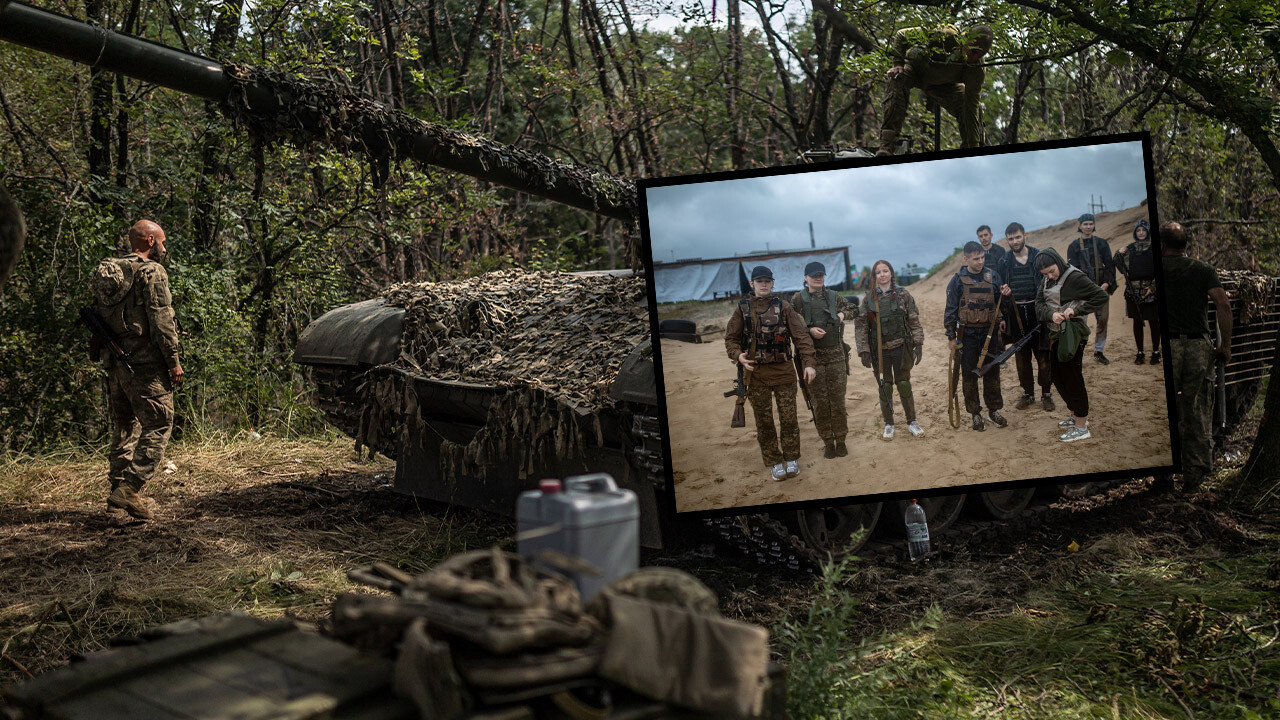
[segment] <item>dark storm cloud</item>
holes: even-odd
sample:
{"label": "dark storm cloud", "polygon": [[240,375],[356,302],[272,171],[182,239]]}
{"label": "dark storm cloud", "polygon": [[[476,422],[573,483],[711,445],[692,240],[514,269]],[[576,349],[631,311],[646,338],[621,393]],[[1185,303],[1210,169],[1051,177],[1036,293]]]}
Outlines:
{"label": "dark storm cloud", "polygon": [[998,240],[1009,222],[1018,221],[1031,230],[1059,223],[1087,211],[1091,195],[1103,198],[1109,211],[1134,206],[1145,198],[1146,187],[1140,142],[1132,142],[862,168],[813,172],[761,178],[699,183],[648,189],[648,207],[654,259],[726,257],[755,251],[809,248],[808,222],[813,221],[817,247],[849,247],[851,260],[860,266],[884,257],[898,266],[913,262],[928,268],[974,237],[978,225],[989,224]]}

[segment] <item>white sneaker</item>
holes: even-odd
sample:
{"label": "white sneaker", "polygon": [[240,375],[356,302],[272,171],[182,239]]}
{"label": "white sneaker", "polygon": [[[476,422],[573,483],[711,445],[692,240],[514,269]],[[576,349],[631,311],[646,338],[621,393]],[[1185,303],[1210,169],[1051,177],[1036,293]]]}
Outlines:
{"label": "white sneaker", "polygon": [[1059,421],[1058,426],[1059,427],[1064,429],[1075,426],[1075,422],[1074,418],[1069,416],[1065,419]]}
{"label": "white sneaker", "polygon": [[892,440],[894,436],[895,430],[894,425],[890,424],[886,424],[884,428],[883,434],[883,438],[887,440]]}
{"label": "white sneaker", "polygon": [[1091,437],[1091,431],[1087,428],[1080,428],[1074,425],[1059,437],[1062,442],[1073,442],[1077,440],[1087,439]]}
{"label": "white sneaker", "polygon": [[793,460],[785,463],[786,477],[793,477],[798,476],[800,469],[797,461]]}
{"label": "white sneaker", "polygon": [[785,463],[779,463],[771,467],[771,474],[774,480],[780,481],[786,478],[787,474]]}
{"label": "white sneaker", "polygon": [[916,437],[920,437],[924,435],[924,431],[917,421],[914,420],[909,422],[907,426],[912,435]]}

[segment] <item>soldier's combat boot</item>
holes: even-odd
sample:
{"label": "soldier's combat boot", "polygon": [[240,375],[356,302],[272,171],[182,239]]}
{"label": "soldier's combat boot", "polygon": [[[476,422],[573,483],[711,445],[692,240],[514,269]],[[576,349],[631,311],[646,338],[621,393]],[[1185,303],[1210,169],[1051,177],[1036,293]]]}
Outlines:
{"label": "soldier's combat boot", "polygon": [[1152,352],[1150,360],[1150,365],[1156,365],[1160,364],[1161,360],[1161,353],[1157,350]]}
{"label": "soldier's combat boot", "polygon": [[837,457],[844,457],[848,455],[848,451],[844,439],[840,439],[835,442],[835,449]]}
{"label": "soldier's combat boot", "polygon": [[795,477],[799,475],[800,470],[798,461],[794,460],[786,461],[785,466],[787,477]]}
{"label": "soldier's combat boot", "polygon": [[1030,394],[1023,394],[1021,398],[1015,403],[1015,408],[1019,410],[1024,409],[1034,404],[1035,400],[1034,395]]}
{"label": "soldier's combat boot", "polygon": [[112,493],[107,502],[108,507],[124,509],[130,516],[140,520],[151,520],[153,515],[148,505],[148,499],[132,488],[121,484]]}
{"label": "soldier's combat boot", "polygon": [[785,463],[779,463],[772,466],[771,470],[771,474],[774,480],[779,481],[784,480],[787,476]]}
{"label": "soldier's combat boot", "polygon": [[988,416],[992,423],[999,427],[1007,427],[1008,423],[1006,419],[1000,414],[998,410],[989,410]]}
{"label": "soldier's combat boot", "polygon": [[1053,412],[1055,409],[1055,404],[1050,394],[1046,392],[1042,394],[1041,403],[1043,409],[1048,412]]}
{"label": "soldier's combat boot", "polygon": [[975,431],[985,431],[985,424],[980,414],[975,412],[972,416],[972,429]]}
{"label": "soldier's combat boot", "polygon": [[907,426],[912,435],[916,437],[920,437],[924,435],[924,431],[923,429],[916,420],[912,420]]}
{"label": "soldier's combat boot", "polygon": [[1096,362],[1100,364],[1106,365],[1110,363],[1110,360],[1104,355],[1102,351],[1095,351],[1094,357]]}
{"label": "soldier's combat boot", "polygon": [[824,446],[824,457],[830,459],[837,457],[835,443],[832,441],[825,441]]}

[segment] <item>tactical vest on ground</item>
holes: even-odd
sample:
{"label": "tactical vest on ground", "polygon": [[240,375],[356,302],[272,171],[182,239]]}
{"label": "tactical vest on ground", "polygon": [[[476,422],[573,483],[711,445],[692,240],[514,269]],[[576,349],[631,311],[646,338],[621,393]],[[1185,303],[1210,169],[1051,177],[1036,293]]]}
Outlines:
{"label": "tactical vest on ground", "polygon": [[961,324],[968,325],[986,326],[991,324],[996,315],[996,289],[994,285],[992,271],[984,268],[981,281],[968,274],[960,274],[961,292],[958,310],[958,318]]}
{"label": "tactical vest on ground", "polygon": [[1038,289],[1038,282],[1037,277],[1040,273],[1034,267],[1034,254],[1029,253],[1026,263],[1020,264],[1015,258],[1011,257],[1008,263],[1009,277],[1005,278],[1010,286],[1014,300],[1021,301],[1035,300]]}
{"label": "tactical vest on ground", "polygon": [[150,341],[151,328],[147,312],[147,278],[143,277],[151,261],[138,262],[136,255],[103,259],[94,270],[91,282],[95,301],[94,310],[116,335],[124,351],[130,355],[131,362],[158,362],[161,357]]}
{"label": "tactical vest on ground", "polygon": [[743,349],[750,353],[753,335],[756,342],[754,361],[767,364],[791,361],[791,336],[782,305],[781,299],[774,296],[770,301],[768,308],[758,316],[754,315],[748,298],[741,299],[739,306],[744,320]]}
{"label": "tactical vest on ground", "polygon": [[872,290],[872,296],[876,298],[875,309],[869,312],[873,338],[875,334],[876,313],[879,313],[879,332],[886,345],[900,339],[906,340],[910,338],[910,333],[907,322],[907,312],[901,305],[899,296],[896,290],[881,295],[878,290]]}
{"label": "tactical vest on ground", "polygon": [[807,288],[800,290],[800,311],[807,327],[818,327],[828,332],[824,337],[813,341],[816,348],[831,347],[839,347],[842,343],[843,329],[844,323],[839,319],[836,292],[829,290],[824,291],[826,304],[819,306],[812,295]]}

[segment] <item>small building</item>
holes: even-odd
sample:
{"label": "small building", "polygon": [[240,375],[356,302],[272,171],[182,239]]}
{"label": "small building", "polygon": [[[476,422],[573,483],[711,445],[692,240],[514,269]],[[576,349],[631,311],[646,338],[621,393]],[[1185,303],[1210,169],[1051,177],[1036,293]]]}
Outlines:
{"label": "small building", "polygon": [[706,301],[743,296],[751,291],[749,280],[751,270],[759,264],[769,267],[775,279],[775,291],[779,293],[795,292],[803,288],[803,268],[812,261],[822,262],[827,270],[826,285],[838,291],[852,289],[848,247],[833,248],[806,248],[798,250],[754,253],[724,258],[693,258],[654,263],[653,272],[657,302],[662,303],[696,300]]}

